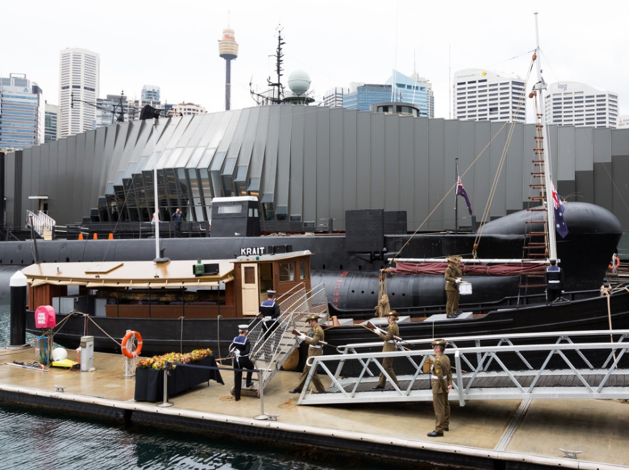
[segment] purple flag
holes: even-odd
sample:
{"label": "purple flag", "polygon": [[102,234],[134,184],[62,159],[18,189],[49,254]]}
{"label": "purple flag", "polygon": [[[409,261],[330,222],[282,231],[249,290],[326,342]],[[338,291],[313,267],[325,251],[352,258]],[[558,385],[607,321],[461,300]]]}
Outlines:
{"label": "purple flag", "polygon": [[563,239],[569,233],[564,217],[564,213],[565,207],[553,184],[551,194],[554,209],[555,219],[555,223],[557,232]]}
{"label": "purple flag", "polygon": [[473,214],[471,204],[465,189],[459,176],[457,183],[456,195],[458,196],[460,195],[464,197],[470,216],[474,215]]}

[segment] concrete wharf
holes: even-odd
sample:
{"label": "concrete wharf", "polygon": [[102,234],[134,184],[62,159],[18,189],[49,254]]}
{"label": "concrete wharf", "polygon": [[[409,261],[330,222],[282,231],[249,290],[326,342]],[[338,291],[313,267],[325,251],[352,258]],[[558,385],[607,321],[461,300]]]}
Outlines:
{"label": "concrete wharf", "polygon": [[[474,400],[461,407],[457,400],[451,400],[452,414],[450,429],[443,438],[430,438],[425,435],[434,428],[434,415],[431,402],[336,405],[332,406],[297,406],[298,396],[286,392],[298,382],[299,374],[279,371],[264,389],[264,411],[278,416],[277,421],[253,419],[261,412],[261,399],[244,396],[237,403],[229,393],[234,379],[232,371],[221,371],[225,386],[213,382],[196,386],[191,390],[169,398],[175,406],[164,408],[155,403],[134,401],[135,377],[124,377],[124,358],[120,355],[95,353],[93,373],[53,368],[46,372],[4,365],[15,361],[26,362],[34,360],[34,350],[0,350],[0,400],[5,403],[16,403],[40,406],[59,410],[61,419],[69,413],[87,414],[109,420],[123,420],[190,431],[213,432],[236,439],[253,440],[275,446],[314,446],[322,452],[361,456],[420,467],[433,465],[454,466],[461,468],[542,468],[617,469],[629,465],[629,447],[627,443],[627,424],[629,420],[629,404],[616,400],[573,399],[569,400]],[[560,449],[574,451],[572,459]]]}

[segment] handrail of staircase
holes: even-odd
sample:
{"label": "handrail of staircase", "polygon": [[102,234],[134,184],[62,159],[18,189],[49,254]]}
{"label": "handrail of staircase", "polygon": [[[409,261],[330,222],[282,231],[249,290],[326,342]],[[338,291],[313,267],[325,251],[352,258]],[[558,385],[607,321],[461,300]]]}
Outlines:
{"label": "handrail of staircase", "polygon": [[45,228],[51,231],[52,233],[53,228],[56,224],[56,221],[47,214],[44,212],[40,210],[38,213],[38,215],[42,220]]}
{"label": "handrail of staircase", "polygon": [[42,222],[37,214],[27,209],[26,212],[27,227],[29,227],[31,223],[33,229],[38,235],[42,236]]}

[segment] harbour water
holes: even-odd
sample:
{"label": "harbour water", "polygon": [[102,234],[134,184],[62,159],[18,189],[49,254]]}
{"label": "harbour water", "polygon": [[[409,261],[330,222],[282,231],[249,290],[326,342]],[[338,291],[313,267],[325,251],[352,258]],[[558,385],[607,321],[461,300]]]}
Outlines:
{"label": "harbour water", "polygon": [[[338,458],[322,454],[315,449],[310,452],[298,450],[275,449],[260,445],[229,440],[207,434],[187,433],[180,430],[158,429],[139,425],[108,422],[82,417],[68,416],[58,411],[48,409],[13,405],[0,402],[0,446],[2,453],[0,468],[13,469],[41,468],[52,469],[96,469],[100,470],[117,469],[233,469],[246,470],[261,469],[268,470],[291,469],[323,470],[358,469],[373,470],[402,468],[363,458]],[[9,341],[10,305],[8,296],[0,296],[0,343],[3,347]]]}

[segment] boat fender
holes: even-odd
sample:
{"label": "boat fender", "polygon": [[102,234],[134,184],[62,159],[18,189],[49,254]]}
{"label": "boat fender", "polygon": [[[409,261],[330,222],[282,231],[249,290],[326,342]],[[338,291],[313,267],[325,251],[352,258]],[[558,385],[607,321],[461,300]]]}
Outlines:
{"label": "boat fender", "polygon": [[[131,359],[140,355],[142,348],[143,342],[142,337],[137,331],[128,330],[122,341],[121,348],[122,346],[122,352],[124,356]],[[137,345],[136,350],[132,352],[126,347],[132,337],[135,337],[137,340]]]}

